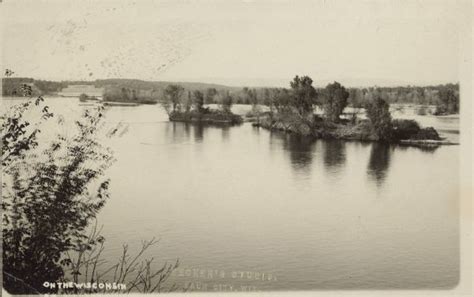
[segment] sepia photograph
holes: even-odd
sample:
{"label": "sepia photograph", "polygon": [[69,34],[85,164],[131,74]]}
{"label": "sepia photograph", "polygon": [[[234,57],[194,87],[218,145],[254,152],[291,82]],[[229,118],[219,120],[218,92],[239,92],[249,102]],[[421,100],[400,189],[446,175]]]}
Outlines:
{"label": "sepia photograph", "polygon": [[1,0],[0,5],[1,137],[2,293],[6,295],[121,294],[167,293],[189,295],[203,293],[288,294],[359,294],[372,292],[405,294],[472,295],[471,201],[472,197],[472,90],[470,86],[472,50],[472,1],[320,0],[309,1],[259,0],[202,1],[102,0],[98,1],[46,0]]}

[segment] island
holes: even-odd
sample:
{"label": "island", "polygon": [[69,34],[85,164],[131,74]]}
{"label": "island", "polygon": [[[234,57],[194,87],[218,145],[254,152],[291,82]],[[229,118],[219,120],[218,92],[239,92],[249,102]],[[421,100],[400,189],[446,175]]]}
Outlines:
{"label": "island", "polygon": [[[257,117],[253,114],[249,115],[254,126],[276,131],[292,133],[317,139],[337,139],[395,143],[404,145],[430,147],[446,144],[456,144],[442,138],[433,127],[421,127],[415,120],[403,119],[392,119],[388,103],[379,96],[364,105],[365,115],[360,116],[355,113],[349,114],[342,114],[348,103],[349,92],[338,82],[328,84],[326,88],[318,93],[312,86],[312,79],[306,76],[302,77],[296,76],[290,84],[292,89],[281,89],[271,98],[268,106],[270,111],[261,113]],[[315,114],[315,108],[322,110],[322,114]]]}
{"label": "island", "polygon": [[192,94],[189,91],[187,98],[183,98],[184,88],[179,85],[171,84],[164,91],[164,98],[163,105],[169,116],[169,121],[183,122],[200,123],[220,125],[233,125],[240,124],[244,121],[241,116],[231,112],[232,102],[232,98],[229,93],[222,97],[221,101],[218,105],[220,109],[212,109],[208,107],[204,107],[204,95],[200,90],[195,90]]}
{"label": "island", "polygon": [[314,121],[309,122],[305,122],[289,118],[277,118],[266,115],[260,117],[259,121],[253,123],[253,126],[260,127],[274,131],[279,131],[301,135],[318,139],[337,139],[379,142],[396,143],[415,146],[436,146],[444,144],[456,144],[445,140],[439,136],[438,132],[432,127],[421,128],[415,120],[396,119],[391,121],[391,124],[387,126],[382,135],[378,133],[377,129],[368,118],[354,121],[342,120],[336,123],[328,121],[323,118],[318,116],[314,116]]}

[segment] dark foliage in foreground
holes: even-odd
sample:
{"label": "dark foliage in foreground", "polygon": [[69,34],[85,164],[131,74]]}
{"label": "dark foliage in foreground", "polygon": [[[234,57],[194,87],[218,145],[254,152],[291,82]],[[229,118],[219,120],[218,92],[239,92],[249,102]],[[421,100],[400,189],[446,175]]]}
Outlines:
{"label": "dark foliage in foreground", "polygon": [[[153,259],[142,259],[144,251],[154,244],[156,240],[144,241],[138,254],[130,254],[127,244],[123,246],[123,254],[116,264],[104,269],[101,257],[105,239],[96,232],[96,228],[88,235],[90,224],[104,205],[108,197],[109,180],[104,176],[104,172],[113,161],[112,152],[98,141],[98,134],[101,129],[104,108],[100,107],[96,110],[84,110],[82,117],[75,121],[73,127],[68,127],[66,134],[49,135],[46,140],[39,137],[44,124],[53,124],[53,115],[45,105],[42,96],[32,100],[33,91],[30,85],[21,85],[18,90],[29,100],[12,107],[0,116],[1,124],[2,193],[3,287],[12,294],[77,293],[91,293],[102,292],[98,290],[73,289],[68,290],[46,287],[43,283],[70,282],[120,282],[128,284],[126,292],[136,291],[145,292],[176,290],[175,286],[164,288],[164,284],[179,263],[164,264],[160,269],[155,270],[152,265]],[[64,125],[64,120],[59,116],[56,125]],[[111,277],[108,273],[114,269],[119,272]],[[6,71],[6,75],[11,75],[12,71]]]}
{"label": "dark foliage in foreground", "polygon": [[46,293],[45,289],[42,285],[45,281],[58,280],[64,277],[62,256],[65,251],[76,249],[85,243],[84,232],[89,223],[103,206],[108,196],[108,180],[101,180],[104,171],[112,161],[112,155],[96,141],[94,135],[99,126],[102,111],[98,109],[97,113],[85,112],[83,117],[76,123],[77,133],[71,137],[60,135],[39,153],[30,150],[38,145],[36,135],[40,130],[15,129],[16,123],[23,122],[20,127],[28,123],[21,117],[31,104],[24,108],[26,104],[21,107],[13,108],[12,113],[22,115],[15,117],[8,117],[2,126],[2,130],[11,132],[2,134],[2,142],[5,144],[2,149],[4,182],[2,186],[4,192],[2,204],[4,286],[11,293],[26,293],[23,285],[19,285],[11,279],[20,279],[39,292]]}

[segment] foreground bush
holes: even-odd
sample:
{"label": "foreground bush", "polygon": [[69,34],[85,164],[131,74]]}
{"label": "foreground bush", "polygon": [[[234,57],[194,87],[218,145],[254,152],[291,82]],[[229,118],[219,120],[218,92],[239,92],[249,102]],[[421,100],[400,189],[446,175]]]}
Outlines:
{"label": "foreground bush", "polygon": [[[51,283],[83,280],[80,275],[91,281],[99,281],[107,272],[100,269],[100,256],[105,238],[87,236],[90,224],[105,204],[109,196],[109,181],[104,175],[105,170],[111,165],[114,159],[111,150],[100,143],[98,136],[101,130],[104,109],[87,110],[69,127],[62,133],[40,138],[40,134],[46,123],[54,120],[53,115],[45,104],[42,96],[12,107],[0,116],[1,126],[2,193],[3,287],[11,294],[27,294],[62,293],[58,287],[52,288],[43,285],[47,282]],[[161,290],[170,273],[176,266],[166,264],[159,270],[152,270],[150,260],[141,261],[141,252],[131,258],[124,245],[124,259],[114,266],[124,270],[116,280],[126,282],[132,290],[150,292],[150,289]],[[27,85],[21,90],[27,98],[33,93]],[[60,126],[64,125],[64,120],[58,116],[55,125]],[[155,241],[145,242],[142,250],[146,250]],[[83,267],[91,267],[88,278],[88,268],[85,272]]]}
{"label": "foreground bush", "polygon": [[76,130],[69,129],[69,135],[59,135],[47,145],[43,144],[41,151],[33,149],[38,147],[37,136],[41,127],[32,127],[23,117],[24,113],[39,105],[42,100],[37,100],[34,104],[28,103],[12,108],[2,124],[2,132],[3,185],[2,217],[3,237],[3,267],[5,288],[11,293],[29,293],[11,279],[20,279],[40,292],[44,292],[43,282],[61,279],[64,275],[62,268],[62,254],[83,244],[85,237],[83,233],[89,223],[104,205],[107,198],[109,181],[103,176],[103,172],[111,163],[113,159],[111,152],[97,141],[95,137],[99,128],[102,115],[101,108],[95,112],[85,111],[83,117],[75,123]]}

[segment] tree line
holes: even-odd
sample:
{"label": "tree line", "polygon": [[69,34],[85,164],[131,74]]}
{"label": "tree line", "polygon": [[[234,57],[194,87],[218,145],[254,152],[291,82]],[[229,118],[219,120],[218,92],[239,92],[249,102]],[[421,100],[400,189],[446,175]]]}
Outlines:
{"label": "tree line", "polygon": [[204,104],[218,104],[221,110],[224,112],[230,113],[231,108],[234,102],[233,98],[230,91],[220,92],[215,88],[209,88],[205,91],[195,90],[186,92],[185,88],[178,84],[170,84],[164,89],[163,93],[162,102],[164,107],[169,114],[175,112],[188,112],[192,110],[200,112],[208,110],[204,108]]}
{"label": "tree line", "polygon": [[[89,84],[98,87],[103,87],[110,91],[112,97],[121,98],[118,94],[123,88],[128,89],[130,93],[135,92],[148,99],[159,100],[166,100],[166,88],[170,85],[181,85],[186,92],[200,91],[204,97],[204,104],[219,104],[224,100],[231,100],[233,104],[268,105],[270,98],[282,95],[288,88],[234,88],[222,86],[193,83],[176,83],[154,82],[126,79],[108,79],[89,82],[79,81],[59,81],[35,80],[31,78],[6,77],[2,79],[2,96],[20,96],[18,90],[22,84],[30,84],[34,95],[45,95],[54,94],[71,84]],[[428,86],[369,87],[359,88],[352,87],[346,89],[349,94],[348,99],[348,106],[360,108],[369,102],[379,97],[391,104],[396,103],[424,105],[436,105],[436,114],[451,114],[459,112],[459,84],[450,83]],[[323,93],[325,88],[315,88],[317,93]]]}

